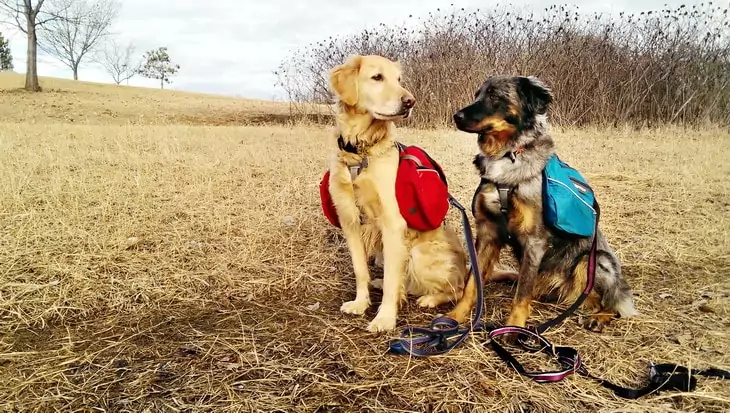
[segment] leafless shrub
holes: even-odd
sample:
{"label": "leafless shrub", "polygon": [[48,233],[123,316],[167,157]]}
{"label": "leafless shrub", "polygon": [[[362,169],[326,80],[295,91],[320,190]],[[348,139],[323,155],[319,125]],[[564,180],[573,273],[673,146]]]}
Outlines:
{"label": "leafless shrub", "polygon": [[96,60],[112,78],[114,82],[118,85],[125,81],[127,81],[136,75],[139,69],[140,62],[136,61],[134,56],[135,50],[134,44],[129,43],[125,46],[120,44],[111,38],[104,49],[97,53]]}
{"label": "leafless shrub", "polygon": [[726,6],[704,4],[615,16],[600,14],[586,14],[568,6],[553,6],[537,12],[506,7],[472,11],[462,9],[438,10],[424,19],[415,19],[403,27],[381,25],[355,35],[324,40],[294,52],[277,70],[278,83],[287,93],[296,111],[315,103],[331,103],[333,98],[327,82],[327,71],[353,53],[374,53],[397,59],[404,63],[407,86],[420,101],[410,124],[426,127],[438,127],[451,124],[451,115],[459,107],[470,101],[474,91],[487,76],[494,74],[537,75],[551,86],[557,98],[551,114],[553,121],[563,125],[603,124],[628,124],[650,126],[666,123],[693,125],[705,122],[730,124],[730,25]]}

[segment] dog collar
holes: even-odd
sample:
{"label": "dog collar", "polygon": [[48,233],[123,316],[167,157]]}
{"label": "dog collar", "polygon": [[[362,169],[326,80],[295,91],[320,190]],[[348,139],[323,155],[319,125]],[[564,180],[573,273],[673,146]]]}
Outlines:
{"label": "dog collar", "polygon": [[[362,156],[362,161],[354,165],[347,167],[349,168],[352,181],[354,181],[359,174],[368,166],[369,162],[368,158],[366,156]],[[338,146],[340,150],[357,155],[358,153],[356,146],[349,142],[345,143],[344,138],[340,135],[338,139]]]}
{"label": "dog collar", "polygon": [[343,138],[341,134],[338,139],[338,145],[339,149],[350,153],[357,154],[357,150],[356,146],[349,142],[345,143],[344,139]]}
{"label": "dog collar", "polygon": [[525,148],[524,146],[516,149],[517,150],[507,152],[504,157],[506,157],[510,159],[513,164],[516,160],[516,156],[524,152]]}

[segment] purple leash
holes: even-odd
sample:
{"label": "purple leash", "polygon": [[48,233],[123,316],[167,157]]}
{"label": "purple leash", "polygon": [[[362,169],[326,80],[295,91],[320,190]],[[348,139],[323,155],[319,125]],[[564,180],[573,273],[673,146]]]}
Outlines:
{"label": "purple leash", "polygon": [[460,211],[462,218],[462,225],[465,236],[472,274],[476,283],[477,295],[476,307],[471,325],[463,328],[459,328],[459,323],[448,317],[441,317],[434,319],[428,327],[420,327],[410,326],[405,328],[401,333],[401,338],[390,341],[389,351],[398,354],[409,354],[420,357],[444,354],[457,346],[467,338],[472,331],[485,331],[485,327],[481,321],[483,310],[483,287],[477,262],[477,255],[466,209],[449,193],[449,203]]}

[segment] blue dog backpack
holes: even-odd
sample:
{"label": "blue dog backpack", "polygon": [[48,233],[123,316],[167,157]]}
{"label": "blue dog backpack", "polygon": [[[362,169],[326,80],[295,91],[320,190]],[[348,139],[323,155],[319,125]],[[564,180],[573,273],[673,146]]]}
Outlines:
{"label": "blue dog backpack", "polygon": [[595,196],[587,181],[578,171],[559,159],[557,155],[553,155],[548,161],[543,171],[543,208],[544,220],[548,226],[568,234],[581,237],[589,237],[593,235],[596,223]]}

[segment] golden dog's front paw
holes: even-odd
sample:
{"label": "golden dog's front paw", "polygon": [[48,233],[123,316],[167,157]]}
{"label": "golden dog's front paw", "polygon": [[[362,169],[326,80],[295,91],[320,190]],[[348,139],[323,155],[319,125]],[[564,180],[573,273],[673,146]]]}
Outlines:
{"label": "golden dog's front paw", "polygon": [[420,307],[429,308],[436,308],[442,304],[446,301],[448,301],[448,297],[442,294],[435,294],[431,295],[425,295],[418,298],[417,303]]}
{"label": "golden dog's front paw", "polygon": [[444,317],[449,318],[454,320],[460,324],[464,322],[470,318],[471,309],[469,306],[461,305],[457,302],[457,306],[446,314]]}
{"label": "golden dog's front paw", "polygon": [[370,304],[369,300],[359,300],[355,300],[343,303],[340,309],[341,312],[349,314],[362,315],[366,311]]}
{"label": "golden dog's front paw", "polygon": [[379,313],[371,322],[366,329],[371,332],[382,332],[394,330],[396,325],[396,316],[389,314],[383,314]]}

